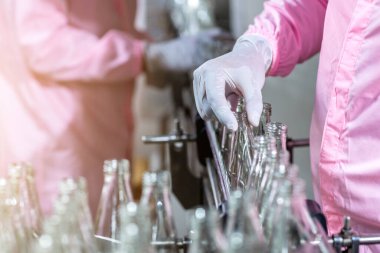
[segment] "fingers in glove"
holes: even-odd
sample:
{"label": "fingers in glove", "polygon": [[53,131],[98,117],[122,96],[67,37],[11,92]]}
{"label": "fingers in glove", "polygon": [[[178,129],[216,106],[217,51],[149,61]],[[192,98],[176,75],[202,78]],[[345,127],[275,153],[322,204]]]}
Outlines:
{"label": "fingers in glove", "polygon": [[265,79],[265,75],[258,75],[262,72],[257,71],[256,75],[249,76],[251,75],[241,75],[239,82],[238,89],[242,94],[245,100],[246,109],[249,122],[254,126],[258,126],[260,120],[261,114],[263,107],[262,95],[261,90],[264,84]]}
{"label": "fingers in glove", "polygon": [[207,73],[204,78],[205,83],[210,85],[205,86],[206,91],[207,103],[211,108],[216,117],[218,118],[221,123],[231,130],[236,131],[238,127],[238,124],[236,119],[230,108],[230,106],[226,99],[225,90],[226,80],[223,76],[223,70],[212,73]]}
{"label": "fingers in glove", "polygon": [[252,94],[248,97],[246,97],[246,108],[248,119],[249,122],[253,125],[257,127],[259,124],[261,115],[263,108],[263,106],[262,95],[261,90],[254,89]]}
{"label": "fingers in glove", "polygon": [[203,71],[202,66],[200,67],[194,71],[193,76],[193,89],[196,107],[198,112],[202,119],[206,120],[206,114],[203,103],[203,99],[205,98],[206,94],[206,93],[202,76]]}

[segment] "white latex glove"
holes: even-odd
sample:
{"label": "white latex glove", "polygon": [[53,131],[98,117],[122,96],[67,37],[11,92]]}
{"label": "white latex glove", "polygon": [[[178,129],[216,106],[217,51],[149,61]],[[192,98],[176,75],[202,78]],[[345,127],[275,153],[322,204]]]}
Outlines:
{"label": "white latex glove", "polygon": [[263,103],[261,93],[265,80],[265,75],[272,61],[272,50],[268,42],[264,37],[257,35],[244,35],[239,38],[231,52],[209,61],[205,63],[195,70],[193,83],[195,99],[198,112],[203,119],[209,119],[214,113],[218,120],[232,130],[237,130],[238,125],[237,121],[230,108],[230,103],[235,96],[233,95],[243,96],[245,100],[247,114],[249,122],[255,126],[258,126],[262,110]]}
{"label": "white latex glove", "polygon": [[180,73],[192,71],[206,61],[214,57],[213,50],[214,40],[223,33],[220,29],[214,28],[197,34],[192,36],[185,36],[159,43],[152,43],[147,46],[145,54],[145,63],[146,71],[152,73],[161,71],[168,72]]}

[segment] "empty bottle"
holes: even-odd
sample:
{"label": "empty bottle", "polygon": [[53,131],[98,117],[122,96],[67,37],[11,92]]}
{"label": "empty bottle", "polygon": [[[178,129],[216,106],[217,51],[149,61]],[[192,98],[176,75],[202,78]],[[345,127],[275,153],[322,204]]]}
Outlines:
{"label": "empty bottle", "polygon": [[260,187],[262,181],[265,176],[265,168],[267,163],[269,162],[268,157],[275,157],[277,153],[275,145],[275,138],[268,136],[258,136],[254,138],[253,149],[252,147],[253,158],[247,178],[246,189],[253,189],[257,190],[257,195],[258,195]]}
{"label": "empty bottle", "polygon": [[240,99],[237,106],[236,111],[234,113],[238,123],[238,127],[237,131],[231,133],[231,144],[228,149],[229,149],[229,156],[228,171],[230,179],[231,188],[232,190],[243,189],[245,184],[244,179],[249,172],[252,159],[251,148],[253,144],[253,134],[252,129],[248,121],[243,99]]}
{"label": "empty bottle", "polygon": [[151,242],[173,242],[173,244],[169,244],[169,246],[165,248],[158,248],[156,252],[175,253],[179,251],[174,243],[176,240],[176,234],[170,200],[171,198],[170,175],[169,171],[163,171],[147,172],[145,173],[143,179],[143,188],[142,195],[139,206],[139,210],[147,215],[146,217],[146,221],[150,226]]}
{"label": "empty bottle", "polygon": [[38,197],[37,192],[35,185],[34,171],[30,164],[24,163],[14,163],[9,166],[8,175],[9,173],[9,179],[18,195],[19,203],[18,203],[20,211],[21,218],[26,227],[31,233],[32,237],[37,238],[41,231],[42,227],[42,222],[43,218]]}
{"label": "empty bottle", "polygon": [[253,132],[255,136],[262,136],[266,134],[267,132],[267,128],[266,130],[267,123],[271,122],[272,107],[270,103],[263,103],[263,110],[260,119],[259,124],[257,127],[253,127]]}
{"label": "empty bottle", "polygon": [[120,211],[121,226],[120,243],[118,250],[114,253],[139,253],[143,252],[148,253],[155,253],[154,249],[151,244],[151,237],[150,230],[145,229],[149,227],[149,221],[146,220],[147,215],[144,210],[138,209],[138,205],[134,202],[129,202],[127,205],[122,207]]}
{"label": "empty bottle", "polygon": [[194,213],[192,220],[191,229],[191,244],[189,249],[189,253],[224,253],[227,248],[226,239],[224,235],[221,230],[218,214],[215,209],[206,210],[202,208],[197,208]]}
{"label": "empty bottle", "polygon": [[96,218],[95,227],[95,234],[98,235],[108,237],[114,239],[119,239],[120,235],[120,226],[119,211],[121,207],[126,205],[128,202],[133,201],[130,184],[130,176],[129,161],[124,159],[120,160],[108,160],[104,162],[104,182]]}
{"label": "empty bottle", "polygon": [[283,152],[287,150],[286,142],[287,140],[287,129],[288,129],[287,125],[279,122],[270,122],[268,123],[267,124],[267,134],[274,137],[276,141],[276,147],[278,152]]}
{"label": "empty bottle", "polygon": [[331,247],[327,242],[324,235],[309,214],[305,205],[304,188],[304,184],[300,179],[294,180],[296,181],[285,180],[282,185],[276,200],[276,205],[274,208],[273,217],[273,223],[272,230],[269,235],[269,244],[270,252],[280,252],[325,253],[332,253],[333,251]]}
{"label": "empty bottle", "polygon": [[231,194],[228,204],[228,211],[227,222],[225,232],[228,242],[229,252],[265,252],[266,245],[260,222],[257,210],[256,201],[254,191],[249,191],[244,193],[241,191],[233,191]]}
{"label": "empty bottle", "polygon": [[11,193],[11,187],[8,181],[4,178],[0,178],[0,210],[1,214],[0,225],[0,243],[2,252],[7,253],[22,252],[26,252],[24,244],[26,243],[24,230],[25,228],[21,222],[19,224],[20,220],[15,220],[14,217],[20,218],[17,207],[17,201],[14,200]]}

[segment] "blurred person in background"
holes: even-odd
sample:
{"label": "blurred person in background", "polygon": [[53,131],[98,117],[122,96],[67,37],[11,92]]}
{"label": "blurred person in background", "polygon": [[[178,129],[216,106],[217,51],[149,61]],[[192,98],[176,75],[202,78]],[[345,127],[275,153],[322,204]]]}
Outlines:
{"label": "blurred person in background", "polygon": [[[315,198],[321,205],[327,220],[329,235],[340,231],[344,214],[351,216],[352,228],[361,235],[378,234],[380,230],[380,195],[376,193],[379,189],[380,171],[380,157],[378,153],[380,146],[379,116],[380,104],[378,99],[380,92],[378,64],[380,43],[380,1],[360,0],[321,0],[317,1],[303,0],[274,0],[265,2],[264,11],[257,17],[244,35],[239,38],[232,52],[207,62],[194,72],[194,93],[198,111],[205,120],[214,115],[230,129],[237,129],[237,123],[230,109],[229,104],[237,94],[245,98],[249,121],[257,126],[262,109],[262,97],[261,92],[266,76],[287,76],[297,63],[301,63],[320,51],[320,58],[315,103],[310,132],[310,147]],[[361,247],[361,252],[379,252],[379,245]]]}
{"label": "blurred person in background", "polygon": [[[144,135],[166,135],[173,132],[175,119],[179,120],[183,129],[186,133],[195,133],[193,120],[196,112],[192,90],[192,70],[187,73],[176,73],[161,71],[157,73],[147,72],[138,82],[134,99],[134,107],[136,118],[136,128],[134,144],[134,160],[135,164],[133,182],[137,190],[141,184],[142,175],[145,169],[161,167],[168,168],[169,164],[165,164],[165,145],[151,145],[143,144],[140,138]],[[229,26],[229,9],[228,0],[218,0],[218,6],[214,0],[185,0],[181,1],[171,0],[143,0],[139,2],[140,6],[137,21],[137,26],[146,33],[155,42],[163,42],[177,38],[182,37],[199,35],[211,29],[222,31],[218,35],[218,39],[212,41],[207,39],[199,42],[199,49],[206,58],[213,58],[227,52],[232,48],[234,40],[228,32]],[[190,147],[187,151],[189,164],[183,164],[185,169],[186,165],[196,176],[200,173],[194,152],[195,148]]]}
{"label": "blurred person in background", "polygon": [[146,36],[133,28],[137,4],[135,0],[32,0],[3,0],[0,4],[0,173],[5,176],[9,163],[20,161],[28,161],[35,167],[38,193],[44,213],[49,213],[58,190],[58,183],[62,178],[83,176],[87,179],[90,205],[93,215],[96,209],[103,181],[102,165],[104,160],[112,158],[130,158],[133,128],[133,120],[131,104],[135,77],[143,71],[152,72],[187,72],[205,61],[204,55],[198,49],[199,40],[212,39],[215,31],[206,32],[198,36],[188,36],[160,43],[147,43],[143,40]]}

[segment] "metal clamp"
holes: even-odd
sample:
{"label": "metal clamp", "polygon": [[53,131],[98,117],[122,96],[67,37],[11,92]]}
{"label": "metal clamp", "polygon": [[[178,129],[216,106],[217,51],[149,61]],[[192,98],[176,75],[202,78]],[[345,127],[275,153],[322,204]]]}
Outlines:
{"label": "metal clamp", "polygon": [[181,129],[180,121],[176,119],[175,122],[175,130],[173,134],[166,135],[152,136],[142,136],[142,141],[147,144],[151,144],[170,143],[187,142],[191,142],[196,141],[196,136],[197,135],[184,133],[182,127]]}
{"label": "metal clamp", "polygon": [[333,235],[329,241],[333,246],[337,253],[345,252],[350,253],[359,253],[359,246],[361,245],[380,244],[380,235],[368,236],[360,236],[352,231],[351,224],[351,218],[348,216],[344,216],[344,224],[342,229],[340,233]]}
{"label": "metal clamp", "polygon": [[[183,239],[177,239],[174,241],[152,241],[151,244],[154,247],[158,249],[171,247],[174,246],[179,249],[183,249],[186,251],[191,243],[190,239],[185,238]],[[95,235],[95,239],[98,244],[98,245],[102,245],[102,248],[107,249],[109,249],[115,246],[115,245],[119,245],[121,242],[118,240],[110,238],[97,235]]]}

